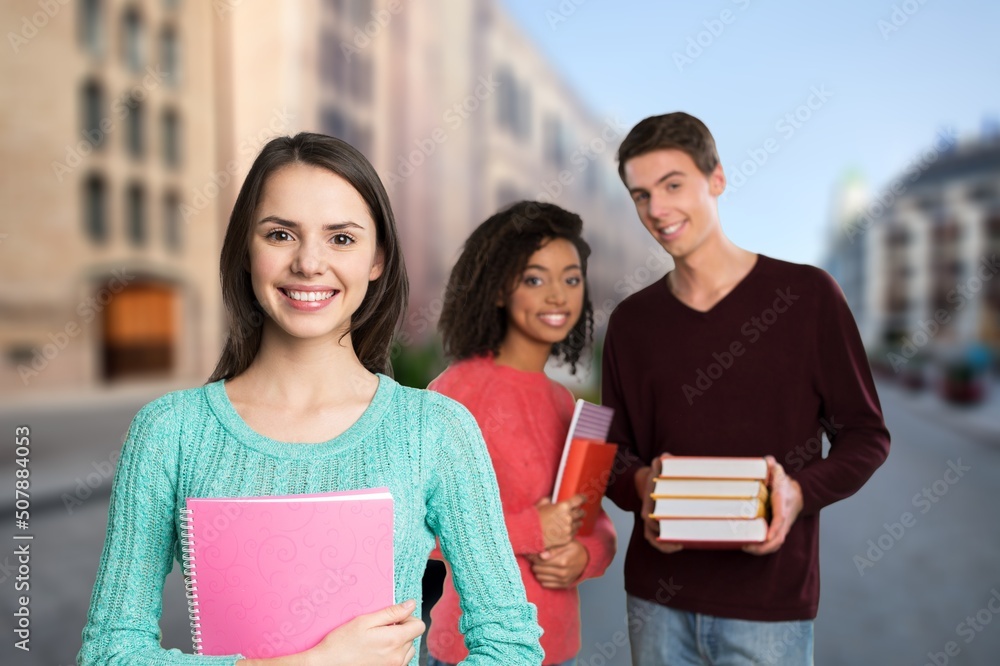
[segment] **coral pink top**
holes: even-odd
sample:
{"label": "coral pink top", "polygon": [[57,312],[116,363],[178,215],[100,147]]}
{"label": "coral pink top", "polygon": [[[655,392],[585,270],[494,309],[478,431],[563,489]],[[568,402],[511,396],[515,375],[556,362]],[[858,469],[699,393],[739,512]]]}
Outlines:
{"label": "coral pink top", "polygon": [[[528,600],[537,606],[539,623],[544,631],[541,641],[545,654],[544,664],[557,664],[575,657],[581,647],[579,598],[576,586],[558,590],[543,588],[534,577],[527,555],[545,550],[540,520],[535,504],[541,497],[551,497],[566,435],[574,406],[572,394],[562,385],[550,379],[542,372],[527,372],[496,364],[491,357],[478,357],[451,364],[428,388],[459,401],[471,411],[481,429],[496,472],[506,525],[527,593]],[[441,661],[457,664],[468,655],[460,629],[460,600],[453,585],[449,566],[441,600],[433,607],[427,643],[430,654]],[[592,535],[577,538],[589,552],[589,561],[578,581],[602,575],[613,558],[616,546],[616,536],[610,519],[602,511]]]}

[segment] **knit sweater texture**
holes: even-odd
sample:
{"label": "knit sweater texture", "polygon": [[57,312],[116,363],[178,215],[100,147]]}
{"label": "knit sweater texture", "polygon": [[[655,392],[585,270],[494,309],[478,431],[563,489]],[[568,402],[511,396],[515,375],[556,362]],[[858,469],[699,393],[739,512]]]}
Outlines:
{"label": "knit sweater texture", "polygon": [[221,381],[198,388],[170,393],[146,405],[133,420],[117,468],[110,504],[107,534],[78,660],[80,664],[234,664],[242,655],[207,657],[161,648],[159,627],[164,579],[179,555],[180,512],[187,497],[265,496],[389,487],[394,499],[394,567],[396,600],[417,599],[416,617],[421,615],[421,578],[436,535],[452,567],[462,596],[462,629],[471,651],[465,665],[541,664],[542,658],[535,607],[528,603],[505,527],[496,480],[479,428],[464,406],[433,392],[403,387],[383,374],[372,401],[360,418],[342,434],[324,443],[288,443],[267,438],[253,431],[235,410]]}
{"label": "knit sweater texture", "polygon": [[[584,580],[602,575],[614,557],[616,545],[615,530],[610,520],[602,511],[591,535],[576,537],[589,553],[588,563],[577,582],[567,589],[546,589],[535,579],[527,555],[540,553],[545,549],[539,513],[534,504],[541,498],[551,496],[574,406],[572,394],[563,386],[547,377],[544,372],[528,372],[497,364],[491,357],[476,357],[453,364],[428,387],[459,401],[470,410],[482,430],[497,477],[507,528],[529,599],[537,608],[546,664],[562,663],[576,656],[581,644],[578,584]],[[468,654],[460,632],[461,603],[465,593],[456,582],[457,573],[447,557],[449,565],[441,599],[431,611],[432,619],[427,640],[429,653],[444,663],[458,663]]]}
{"label": "knit sweater texture", "polygon": [[[621,445],[607,493],[617,505],[636,514],[625,566],[625,587],[630,594],[681,610],[749,621],[802,621],[816,617],[819,598],[819,510],[856,492],[887,457],[890,442],[860,335],[838,284],[821,269],[760,256],[750,273],[708,312],[699,312],[678,301],[663,278],[624,300],[612,314],[604,346],[602,402],[616,410],[609,439]],[[663,452],[675,455],[740,456],[772,455],[801,486],[804,506],[779,550],[759,557],[739,550],[685,550],[667,555],[655,550],[644,537],[634,473]],[[829,453],[822,455],[822,435],[829,437]]]}

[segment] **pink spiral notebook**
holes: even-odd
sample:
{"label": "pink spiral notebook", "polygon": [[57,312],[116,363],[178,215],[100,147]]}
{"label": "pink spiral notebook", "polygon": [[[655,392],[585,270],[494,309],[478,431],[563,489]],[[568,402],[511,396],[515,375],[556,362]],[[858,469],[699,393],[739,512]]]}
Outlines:
{"label": "pink spiral notebook", "polygon": [[393,499],[387,488],[305,495],[229,498],[188,498],[182,514],[182,555],[195,652],[204,655],[241,654],[249,658],[266,658],[294,654],[313,647],[333,629],[358,616],[394,604],[393,527]]}

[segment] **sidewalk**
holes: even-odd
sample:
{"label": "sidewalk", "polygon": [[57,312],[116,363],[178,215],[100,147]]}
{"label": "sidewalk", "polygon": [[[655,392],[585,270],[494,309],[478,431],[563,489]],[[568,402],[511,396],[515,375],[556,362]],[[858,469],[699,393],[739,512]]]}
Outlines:
{"label": "sidewalk", "polygon": [[15,420],[28,417],[58,415],[74,412],[86,412],[124,404],[144,404],[170,391],[198,386],[198,381],[189,379],[164,379],[128,382],[112,386],[82,389],[46,389],[42,391],[25,391],[19,395],[9,396],[0,404],[0,419]]}
{"label": "sidewalk", "polygon": [[990,446],[1000,447],[1000,380],[995,379],[991,381],[986,399],[980,404],[968,406],[950,404],[944,401],[931,389],[916,391],[907,389],[894,382],[882,380],[878,382],[879,394],[888,397],[922,419],[932,421]]}

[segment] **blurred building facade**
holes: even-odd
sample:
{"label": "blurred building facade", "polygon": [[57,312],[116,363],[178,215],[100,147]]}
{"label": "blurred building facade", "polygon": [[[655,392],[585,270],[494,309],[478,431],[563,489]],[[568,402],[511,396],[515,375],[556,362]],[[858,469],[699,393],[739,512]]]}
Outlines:
{"label": "blurred building facade", "polygon": [[512,21],[497,0],[402,2],[395,0],[215,0],[73,0],[40,17],[38,3],[19,0],[0,7],[6,25],[33,26],[12,58],[4,59],[3,152],[18,167],[0,185],[8,216],[0,237],[0,342],[5,370],[0,379],[0,395],[56,388],[85,392],[131,381],[202,382],[213,369],[224,335],[217,262],[226,223],[241,182],[260,148],[272,137],[309,130],[340,136],[365,153],[383,178],[393,202],[411,281],[412,301],[404,323],[408,341],[424,340],[434,330],[446,279],[464,238],[497,208],[522,198],[552,201],[583,216],[587,236],[602,252],[591,279],[599,312],[644,284],[633,273],[653,252],[617,175],[613,156],[627,129],[617,119],[593,116]]}
{"label": "blurred building facade", "polygon": [[18,26],[7,38],[14,53],[2,59],[3,82],[0,113],[3,151],[8,166],[0,185],[5,212],[0,264],[0,347],[5,371],[0,376],[0,393],[9,395],[55,388],[86,389],[133,377],[201,376],[218,349],[220,296],[214,269],[219,250],[216,214],[192,216],[186,208],[190,193],[216,165],[215,141],[212,12],[210,4],[114,0],[83,0],[63,3],[9,2],[0,7],[4,25]]}
{"label": "blurred building facade", "polygon": [[850,181],[840,188],[834,221],[837,229],[826,266],[843,287],[869,350],[907,350],[931,354],[944,349],[959,349],[980,343],[1000,352],[1000,265],[996,262],[1000,251],[1000,136],[988,132],[973,140],[958,142],[944,132],[877,196],[858,198],[858,182]]}

